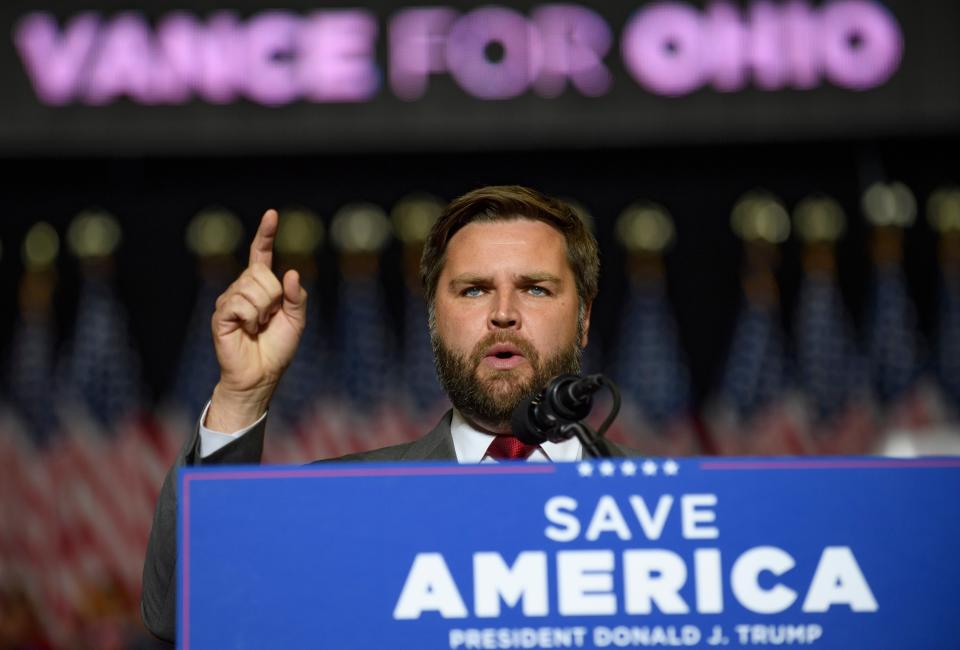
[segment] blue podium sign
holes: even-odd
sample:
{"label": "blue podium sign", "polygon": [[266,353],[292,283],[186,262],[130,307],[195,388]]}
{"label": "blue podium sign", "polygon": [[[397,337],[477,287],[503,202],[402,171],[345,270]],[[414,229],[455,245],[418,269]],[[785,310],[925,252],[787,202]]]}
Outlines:
{"label": "blue podium sign", "polygon": [[816,648],[960,648],[960,458],[916,459],[835,458],[831,459],[623,459],[565,464],[326,464],[307,467],[192,469],[180,473],[179,644],[185,650],[240,648],[417,648],[469,649],[810,646]]}

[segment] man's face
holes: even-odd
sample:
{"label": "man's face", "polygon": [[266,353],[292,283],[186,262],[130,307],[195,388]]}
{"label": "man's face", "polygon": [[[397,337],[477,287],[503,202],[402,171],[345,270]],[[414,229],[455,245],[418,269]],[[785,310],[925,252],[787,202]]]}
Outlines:
{"label": "man's face", "polygon": [[566,244],[562,234],[544,222],[526,219],[470,223],[455,234],[448,243],[445,264],[439,276],[434,304],[435,326],[431,333],[440,381],[455,406],[478,426],[497,432],[509,431],[510,414],[521,400],[539,390],[556,374],[579,372],[579,349],[587,343],[590,309],[586,304],[581,324],[578,317],[579,305],[575,279],[566,257]]}

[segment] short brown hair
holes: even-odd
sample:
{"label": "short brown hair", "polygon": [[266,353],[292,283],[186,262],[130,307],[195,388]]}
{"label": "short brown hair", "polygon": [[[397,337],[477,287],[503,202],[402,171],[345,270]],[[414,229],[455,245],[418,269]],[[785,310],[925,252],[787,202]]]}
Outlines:
{"label": "short brown hair", "polygon": [[583,221],[569,204],[525,187],[512,185],[482,187],[453,200],[438,217],[425,242],[420,265],[420,277],[428,305],[433,305],[439,277],[444,265],[447,245],[456,233],[468,223],[502,221],[523,218],[545,222],[563,234],[566,242],[567,258],[575,278],[581,308],[593,301],[598,292],[599,262],[598,247],[594,237]]}

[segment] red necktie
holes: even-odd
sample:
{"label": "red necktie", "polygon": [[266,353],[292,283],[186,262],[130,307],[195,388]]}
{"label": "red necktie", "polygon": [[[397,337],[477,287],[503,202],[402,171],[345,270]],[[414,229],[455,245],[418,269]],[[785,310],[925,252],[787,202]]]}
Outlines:
{"label": "red necktie", "polygon": [[516,437],[512,435],[496,435],[487,450],[486,455],[497,460],[513,460],[526,459],[537,447],[537,445],[528,445],[522,442]]}

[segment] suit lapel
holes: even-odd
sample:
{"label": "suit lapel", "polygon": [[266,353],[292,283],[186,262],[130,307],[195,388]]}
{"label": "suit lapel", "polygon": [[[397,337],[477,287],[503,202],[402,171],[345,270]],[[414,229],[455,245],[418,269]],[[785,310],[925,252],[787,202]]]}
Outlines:
{"label": "suit lapel", "polygon": [[450,425],[452,417],[452,410],[449,410],[441,419],[435,428],[428,433],[411,444],[401,456],[401,460],[435,460],[440,461],[449,460],[456,461],[457,459],[450,432]]}

